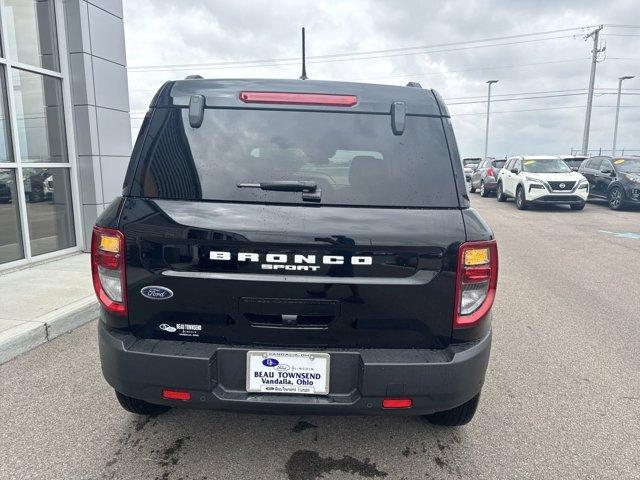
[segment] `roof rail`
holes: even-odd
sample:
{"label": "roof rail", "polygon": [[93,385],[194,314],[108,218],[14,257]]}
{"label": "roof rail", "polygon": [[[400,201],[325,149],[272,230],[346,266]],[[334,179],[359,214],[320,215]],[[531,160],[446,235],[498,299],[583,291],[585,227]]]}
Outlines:
{"label": "roof rail", "polygon": [[202,75],[194,74],[193,75],[189,75],[184,79],[203,79]]}
{"label": "roof rail", "polygon": [[408,87],[421,88],[422,88],[421,84],[420,83],[411,81],[412,82],[408,82],[406,86]]}

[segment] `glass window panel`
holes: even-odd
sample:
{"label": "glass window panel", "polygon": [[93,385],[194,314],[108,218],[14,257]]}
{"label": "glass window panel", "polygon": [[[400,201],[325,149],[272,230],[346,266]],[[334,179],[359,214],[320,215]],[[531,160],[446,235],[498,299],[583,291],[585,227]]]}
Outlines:
{"label": "glass window panel", "polygon": [[5,162],[14,162],[12,151],[9,117],[8,113],[9,111],[7,101],[7,94],[4,70],[5,67],[0,65],[0,163]]}
{"label": "glass window panel", "polygon": [[17,69],[12,69],[17,126],[22,162],[68,162],[65,134],[61,83],[60,79]]}
{"label": "glass window panel", "polygon": [[69,172],[69,168],[23,168],[24,187],[27,205],[27,215],[32,255],[37,255],[74,246],[75,238],[71,199],[71,190]]}
{"label": "glass window panel", "polygon": [[15,169],[0,169],[0,264],[16,260],[23,258],[24,254],[22,244],[21,228],[19,219]]}
{"label": "glass window panel", "polygon": [[56,38],[56,27],[54,9],[54,0],[0,0],[3,7],[3,14],[6,19],[7,31],[5,37],[9,53],[11,58],[20,62],[52,70],[59,71],[58,48]]}

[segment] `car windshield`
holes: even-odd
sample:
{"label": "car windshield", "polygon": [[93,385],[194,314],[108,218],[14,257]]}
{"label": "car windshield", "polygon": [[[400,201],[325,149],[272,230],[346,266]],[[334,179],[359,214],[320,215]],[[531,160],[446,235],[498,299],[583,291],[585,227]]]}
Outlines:
{"label": "car windshield", "polygon": [[492,166],[495,168],[499,169],[503,168],[506,162],[506,160],[497,160],[492,162]]}
{"label": "car windshield", "polygon": [[579,168],[582,163],[585,159],[587,157],[572,157],[568,158],[563,158],[564,161],[569,167],[574,168]]}
{"label": "car windshield", "polygon": [[625,173],[633,173],[640,174],[640,158],[625,158],[623,159],[617,159],[613,162],[616,166],[619,171]]}
{"label": "car windshield", "polygon": [[558,158],[545,158],[541,159],[527,159],[523,160],[523,171],[530,173],[560,173],[571,172],[571,170],[564,161]]}

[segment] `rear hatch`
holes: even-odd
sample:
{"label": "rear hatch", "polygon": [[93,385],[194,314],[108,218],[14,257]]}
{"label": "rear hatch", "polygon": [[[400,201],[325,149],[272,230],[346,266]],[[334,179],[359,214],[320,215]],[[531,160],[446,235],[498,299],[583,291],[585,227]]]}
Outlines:
{"label": "rear hatch", "polygon": [[[466,236],[442,118],[437,115],[407,115],[400,134],[392,126],[392,115],[334,108],[307,110],[300,108],[205,108],[200,127],[191,127],[188,108],[170,107],[153,109],[143,127],[147,134],[135,150],[139,160],[120,219],[126,242],[126,278],[130,327],[138,337],[246,345],[337,348],[344,347],[443,348],[450,343],[454,306],[457,249]],[[260,188],[259,183],[284,181],[315,186],[312,191],[284,191]],[[162,287],[162,299],[152,298],[147,287]]]}

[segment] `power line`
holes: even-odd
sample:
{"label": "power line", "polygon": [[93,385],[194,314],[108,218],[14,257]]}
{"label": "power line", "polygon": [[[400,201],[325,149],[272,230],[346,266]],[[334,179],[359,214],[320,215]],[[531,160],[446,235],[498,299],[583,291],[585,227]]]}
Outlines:
{"label": "power line", "polygon": [[[581,93],[569,93],[554,95],[536,96],[513,98],[508,98],[492,100],[492,102],[503,102],[525,100],[535,99],[554,98],[558,97],[579,96],[586,95],[586,91]],[[461,105],[476,104],[483,104],[487,103],[486,100],[477,100],[479,101],[457,102],[447,102],[447,106]]]}
{"label": "power line", "polygon": [[[529,109],[509,110],[497,111],[493,111],[492,114],[497,113],[509,113],[532,112],[542,111],[557,110],[569,109],[582,108],[586,107],[583,105],[578,105],[576,106],[570,106],[550,107]],[[467,113],[451,114],[452,117],[461,116],[486,115],[486,112],[470,112],[472,113]],[[616,108],[616,105],[607,105],[605,106],[593,106],[593,108]],[[619,107],[621,108],[640,108],[640,105],[628,105]]]}
{"label": "power line", "polygon": [[640,25],[616,24],[605,24],[602,26],[606,27],[619,28],[625,28],[640,29]]}
{"label": "power line", "polygon": [[[496,94],[492,94],[492,98],[499,97],[525,95],[545,94],[552,93],[559,93],[581,91],[585,91],[585,88],[577,88],[575,89],[557,90],[553,90],[530,92],[520,92],[514,93]],[[485,98],[487,95],[475,95],[477,96],[457,97],[448,97],[444,99],[445,101],[454,100],[458,100],[480,98]]]}
{"label": "power line", "polygon": [[[489,47],[521,44],[558,39],[572,38],[576,35],[566,35],[533,39],[520,41],[490,44],[486,45],[472,45],[474,44],[499,40],[520,38],[581,30],[590,27],[576,27],[572,28],[556,30],[474,40],[390,49],[358,52],[348,52],[336,54],[308,56],[309,63],[322,63],[383,58],[399,56],[436,53]],[[264,66],[278,66],[297,65],[300,59],[299,57],[289,57],[287,58],[261,59],[238,61],[212,62],[193,64],[151,65],[132,66],[127,69],[131,72],[171,71],[176,70],[242,68]],[[460,45],[470,45],[466,47],[449,49],[429,50],[445,46],[457,46]]]}
{"label": "power line", "polygon": [[444,75],[452,73],[460,73],[474,71],[487,71],[501,69],[523,67],[544,65],[553,64],[574,62],[588,60],[588,56],[583,58],[569,59],[554,61],[538,62],[534,63],[518,64],[490,67],[484,67],[456,70],[451,70],[446,72],[428,73],[427,72],[415,74],[398,74],[394,75],[360,78],[353,79],[357,81],[393,78],[411,77],[420,76],[425,76],[427,77],[439,75]]}

